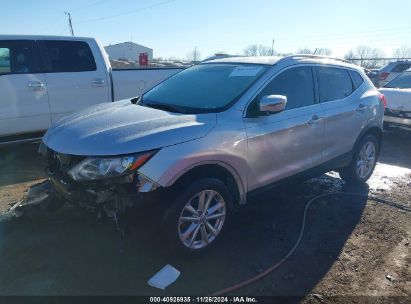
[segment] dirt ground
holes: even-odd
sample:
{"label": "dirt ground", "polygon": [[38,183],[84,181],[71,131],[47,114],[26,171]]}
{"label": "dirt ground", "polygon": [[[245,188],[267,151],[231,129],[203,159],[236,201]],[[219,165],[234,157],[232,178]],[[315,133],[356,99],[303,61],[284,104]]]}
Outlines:
{"label": "dirt ground", "polygon": [[[153,211],[140,209],[134,214],[130,233],[123,242],[111,222],[95,224],[94,218],[84,211],[66,207],[54,214],[35,214],[0,224],[0,295],[206,295],[254,276],[281,259],[293,246],[300,231],[304,207],[309,199],[319,194],[338,191],[347,191],[370,195],[388,200],[394,204],[370,201],[362,197],[333,196],[316,201],[308,211],[305,234],[300,245],[292,256],[275,271],[260,281],[233,293],[233,295],[253,295],[298,296],[297,302],[302,301],[306,303],[393,302],[409,303],[411,294],[410,248],[411,232],[411,133],[403,131],[385,133],[381,157],[375,172],[368,185],[361,188],[350,188],[341,181],[335,172],[301,183],[289,184],[256,197],[247,205],[237,210],[232,225],[224,239],[207,255],[194,259],[178,259],[167,253],[160,236],[161,230],[156,220],[160,216]],[[5,210],[11,204],[19,200],[28,186],[44,178],[42,159],[36,153],[36,145],[0,150],[0,209]],[[167,263],[181,271],[180,279],[163,291],[148,286],[147,280]]]}

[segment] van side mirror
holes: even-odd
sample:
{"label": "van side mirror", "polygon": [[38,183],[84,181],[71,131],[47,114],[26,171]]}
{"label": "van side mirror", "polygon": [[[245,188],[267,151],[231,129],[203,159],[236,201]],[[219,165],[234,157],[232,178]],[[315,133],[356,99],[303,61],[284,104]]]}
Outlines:
{"label": "van side mirror", "polygon": [[282,95],[268,95],[262,97],[259,104],[259,111],[265,113],[272,114],[281,112],[285,110],[287,102],[287,97]]}

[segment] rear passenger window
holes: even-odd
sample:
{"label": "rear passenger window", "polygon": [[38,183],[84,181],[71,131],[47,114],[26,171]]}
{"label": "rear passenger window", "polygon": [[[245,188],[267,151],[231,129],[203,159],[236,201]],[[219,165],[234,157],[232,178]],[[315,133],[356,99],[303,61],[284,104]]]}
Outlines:
{"label": "rear passenger window", "polygon": [[286,70],[272,80],[263,90],[259,95],[261,97],[268,95],[283,95],[287,97],[287,104],[286,109],[292,109],[311,105],[315,103],[314,86],[312,67],[298,67]]}
{"label": "rear passenger window", "polygon": [[354,88],[354,90],[361,86],[361,85],[364,81],[363,77],[357,72],[355,71],[351,71],[349,72],[350,74],[353,82]]}
{"label": "rear passenger window", "polygon": [[393,69],[392,72],[400,73],[410,68],[411,66],[411,64],[400,64],[396,65]]}
{"label": "rear passenger window", "polygon": [[349,74],[347,70],[341,68],[327,67],[319,67],[317,68],[319,87],[319,92],[320,102],[327,102],[342,99],[350,95],[353,91],[353,85]]}
{"label": "rear passenger window", "polygon": [[87,43],[83,42],[75,41],[45,41],[45,44],[49,61],[50,61],[51,68],[50,72],[73,72],[96,71],[96,64],[94,58],[90,49]]}
{"label": "rear passenger window", "polygon": [[33,52],[32,45],[30,41],[21,41],[13,40],[11,41],[0,41],[0,74],[20,74],[35,73],[35,60]]}

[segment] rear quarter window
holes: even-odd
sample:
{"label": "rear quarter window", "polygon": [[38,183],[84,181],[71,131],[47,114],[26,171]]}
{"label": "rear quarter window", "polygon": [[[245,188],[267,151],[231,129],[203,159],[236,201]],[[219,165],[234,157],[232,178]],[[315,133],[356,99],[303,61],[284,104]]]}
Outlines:
{"label": "rear quarter window", "polygon": [[349,72],[351,76],[353,82],[354,90],[361,86],[364,81],[363,77],[357,72],[356,71],[352,71],[350,70]]}
{"label": "rear quarter window", "polygon": [[48,40],[44,41],[46,49],[47,56],[50,64],[50,72],[54,73],[63,72],[77,72],[96,71],[96,64],[91,50],[88,44],[84,42],[76,41],[54,41]]}

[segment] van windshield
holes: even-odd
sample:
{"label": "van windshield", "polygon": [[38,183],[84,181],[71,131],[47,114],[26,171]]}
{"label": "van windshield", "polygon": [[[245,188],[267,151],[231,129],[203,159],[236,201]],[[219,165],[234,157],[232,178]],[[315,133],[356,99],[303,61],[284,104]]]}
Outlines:
{"label": "van windshield", "polygon": [[196,113],[219,112],[226,109],[238,100],[241,96],[256,80],[262,76],[267,69],[266,65],[244,64],[210,64],[212,63],[194,66],[176,74],[144,94],[140,104],[152,107],[176,112],[189,113]]}

